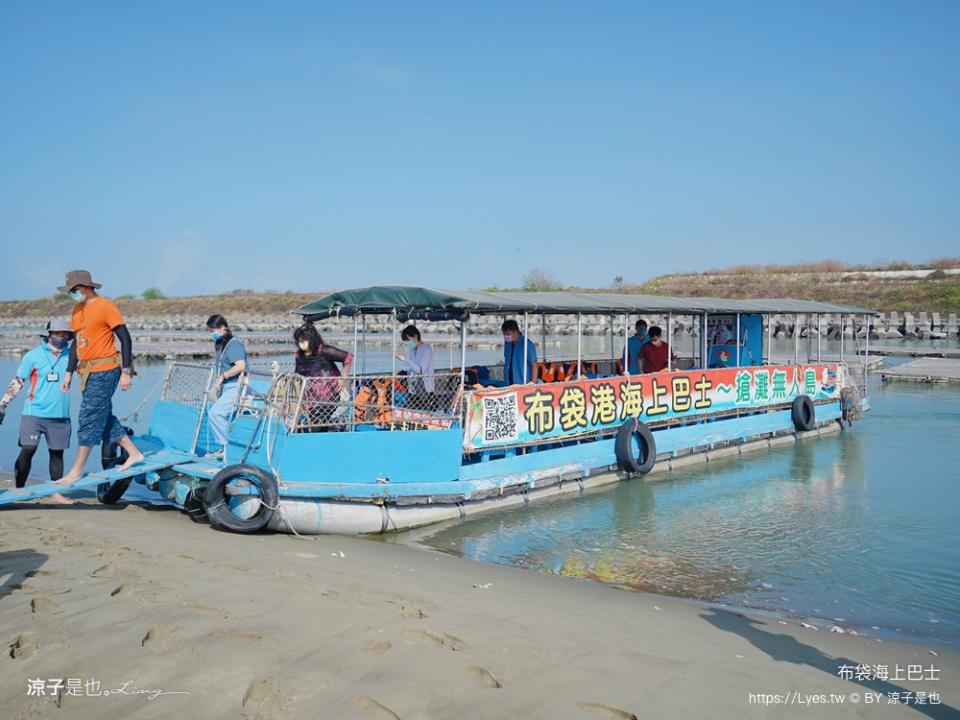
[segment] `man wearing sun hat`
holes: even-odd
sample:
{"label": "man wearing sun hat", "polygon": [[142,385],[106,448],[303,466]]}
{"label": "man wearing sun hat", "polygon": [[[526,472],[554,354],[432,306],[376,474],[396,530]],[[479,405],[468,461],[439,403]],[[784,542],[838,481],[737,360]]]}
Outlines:
{"label": "man wearing sun hat", "polygon": [[[69,358],[68,346],[74,335],[66,320],[54,319],[46,324],[46,330],[40,334],[42,342],[23,356],[16,372],[0,401],[0,422],[2,422],[8,406],[25,385],[30,388],[22,410],[19,434],[20,453],[15,463],[15,481],[18,488],[25,486],[41,437],[45,438],[49,455],[49,469],[51,480],[58,480],[63,474],[63,451],[69,447],[71,430],[69,394],[62,390],[61,382],[66,372]],[[54,500],[66,500],[61,495]]]}
{"label": "man wearing sun hat", "polygon": [[[94,282],[88,270],[74,270],[67,273],[64,285],[58,288],[62,292],[67,292],[76,303],[72,313],[70,328],[77,336],[71,347],[69,363],[61,386],[65,393],[69,391],[74,371],[80,373],[82,398],[78,421],[78,452],[73,467],[59,482],[68,486],[82,477],[84,466],[94,445],[117,443],[128,453],[128,459],[116,469],[123,470],[143,460],[143,455],[128,437],[123,427],[112,411],[112,398],[118,385],[124,392],[130,387],[132,380],[132,341],[119,309],[112,301],[97,294],[102,285]],[[116,345],[118,340],[120,345],[119,354]]]}

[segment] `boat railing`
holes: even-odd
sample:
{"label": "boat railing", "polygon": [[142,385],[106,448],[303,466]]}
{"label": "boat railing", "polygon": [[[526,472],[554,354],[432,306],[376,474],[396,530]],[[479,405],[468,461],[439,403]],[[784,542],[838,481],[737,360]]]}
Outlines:
{"label": "boat railing", "polygon": [[213,373],[212,363],[208,362],[204,363],[181,361],[175,361],[168,364],[160,400],[174,402],[202,408],[212,383]]}
{"label": "boat railing", "polygon": [[462,422],[462,385],[459,370],[425,375],[404,375],[374,374],[352,377],[307,377],[291,373],[284,373],[277,377],[265,399],[265,408],[272,421],[284,425],[290,433],[381,429],[386,430],[448,429]]}

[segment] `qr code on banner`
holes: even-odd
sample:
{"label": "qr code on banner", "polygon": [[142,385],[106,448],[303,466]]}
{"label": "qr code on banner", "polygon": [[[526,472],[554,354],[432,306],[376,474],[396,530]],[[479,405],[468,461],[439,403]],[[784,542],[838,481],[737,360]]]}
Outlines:
{"label": "qr code on banner", "polygon": [[511,441],[518,439],[516,394],[510,394],[500,397],[483,397],[484,417],[484,440],[488,442]]}

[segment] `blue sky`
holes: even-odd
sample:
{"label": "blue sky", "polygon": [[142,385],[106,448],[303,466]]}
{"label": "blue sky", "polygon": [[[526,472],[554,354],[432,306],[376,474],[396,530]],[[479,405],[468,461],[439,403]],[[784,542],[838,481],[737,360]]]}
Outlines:
{"label": "blue sky", "polygon": [[5,254],[0,298],[35,297],[51,293],[68,268],[90,267],[111,294],[136,293],[153,284],[174,295],[239,288],[312,290],[379,283],[474,287],[519,285],[525,272],[538,266],[568,285],[607,286],[616,274],[636,283],[661,272],[704,269],[744,262],[923,260],[960,252],[960,2],[797,3],[354,3],[96,3],[5,2],[0,7],[0,236]]}

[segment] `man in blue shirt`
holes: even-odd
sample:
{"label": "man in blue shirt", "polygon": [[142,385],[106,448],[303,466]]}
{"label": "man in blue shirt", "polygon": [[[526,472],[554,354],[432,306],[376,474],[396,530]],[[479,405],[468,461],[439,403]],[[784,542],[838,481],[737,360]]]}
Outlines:
{"label": "man in blue shirt", "polygon": [[[535,366],[537,361],[537,355],[534,343],[522,335],[516,320],[509,319],[504,321],[501,327],[504,339],[504,376],[506,385],[523,384],[536,380]],[[526,369],[524,365],[524,347],[526,347]]]}
{"label": "man in blue shirt", "polygon": [[[51,480],[58,480],[63,474],[63,452],[69,445],[71,430],[69,394],[61,389],[61,383],[67,368],[69,357],[68,347],[73,335],[66,321],[57,319],[49,322],[42,342],[23,356],[14,377],[0,401],[0,423],[4,418],[7,407],[25,385],[29,384],[29,393],[22,410],[19,434],[20,453],[15,464],[15,481],[18,488],[24,487],[31,468],[33,457],[39,446],[40,436],[46,437],[49,456],[49,469]],[[56,493],[50,500],[68,505],[71,501]]]}
{"label": "man in blue shirt", "polygon": [[642,371],[639,362],[639,358],[640,352],[644,345],[651,341],[647,334],[647,322],[640,318],[635,325],[636,334],[628,338],[627,345],[628,367],[628,374],[633,375],[640,374]]}

